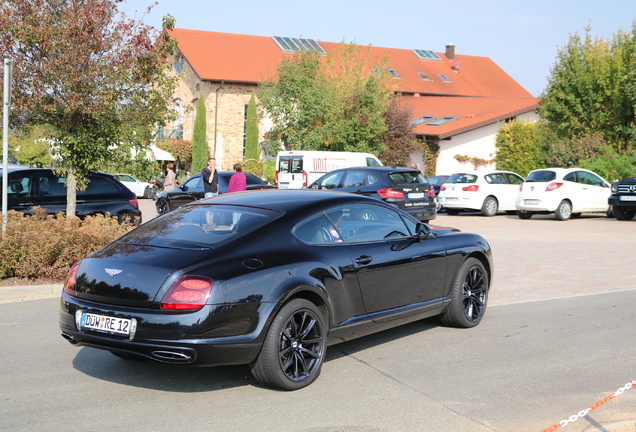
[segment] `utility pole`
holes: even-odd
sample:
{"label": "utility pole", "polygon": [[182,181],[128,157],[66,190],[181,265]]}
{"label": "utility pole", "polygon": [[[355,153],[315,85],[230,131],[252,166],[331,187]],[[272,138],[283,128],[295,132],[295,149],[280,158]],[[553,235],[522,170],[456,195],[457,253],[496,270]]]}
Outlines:
{"label": "utility pole", "polygon": [[9,123],[10,101],[11,97],[10,92],[11,88],[12,68],[12,62],[10,58],[6,56],[4,58],[4,80],[3,125],[3,165],[2,188],[2,212],[3,216],[2,227],[2,237],[4,238],[7,224],[8,200],[7,196],[8,180],[8,150],[9,128]]}

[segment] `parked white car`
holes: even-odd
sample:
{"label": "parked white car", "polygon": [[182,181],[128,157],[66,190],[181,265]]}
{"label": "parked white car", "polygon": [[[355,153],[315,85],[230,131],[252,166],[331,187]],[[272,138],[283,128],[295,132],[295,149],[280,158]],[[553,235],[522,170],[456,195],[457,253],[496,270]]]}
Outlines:
{"label": "parked white car", "polygon": [[517,214],[521,219],[530,219],[534,213],[554,213],[557,220],[563,221],[580,216],[583,213],[593,212],[611,214],[608,199],[611,194],[610,184],[599,175],[591,171],[579,168],[548,168],[532,171],[521,186],[516,202]]}
{"label": "parked white car", "polygon": [[519,187],[524,181],[523,177],[513,172],[493,170],[484,170],[452,174],[441,187],[438,197],[439,203],[449,215],[456,215],[462,210],[479,211],[485,216],[494,216],[499,210],[513,213],[517,210],[515,204]]}
{"label": "parked white car", "polygon": [[137,197],[145,198],[149,198],[150,190],[152,189],[152,185],[149,183],[140,181],[128,174],[113,174],[114,177],[121,182],[137,195]]}

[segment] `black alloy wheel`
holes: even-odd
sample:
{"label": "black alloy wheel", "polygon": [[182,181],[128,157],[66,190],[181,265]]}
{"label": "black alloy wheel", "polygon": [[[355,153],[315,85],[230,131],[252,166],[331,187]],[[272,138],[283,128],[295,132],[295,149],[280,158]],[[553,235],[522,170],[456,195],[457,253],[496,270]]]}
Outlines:
{"label": "black alloy wheel", "polygon": [[485,313],[487,305],[489,282],[489,276],[483,264],[477,258],[468,258],[462,265],[459,270],[454,281],[451,293],[451,303],[447,310],[441,316],[442,323],[449,326],[464,328],[469,328],[478,325]]}
{"label": "black alloy wheel", "polygon": [[161,215],[168,213],[170,211],[169,204],[166,199],[160,199],[157,206],[158,212]]}
{"label": "black alloy wheel", "polygon": [[269,330],[260,354],[251,367],[251,372],[258,382],[266,386],[274,387],[286,390],[296,390],[307,386],[317,379],[326,353],[326,346],[327,328],[325,320],[319,309],[312,303],[303,299],[294,299],[282,308],[275,318]]}

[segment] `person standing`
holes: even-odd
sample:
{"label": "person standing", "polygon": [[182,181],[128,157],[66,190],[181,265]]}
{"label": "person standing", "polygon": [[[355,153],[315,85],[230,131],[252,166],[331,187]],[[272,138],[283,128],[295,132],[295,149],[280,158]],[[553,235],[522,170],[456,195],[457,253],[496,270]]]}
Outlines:
{"label": "person standing", "polygon": [[207,165],[202,171],[202,176],[204,184],[204,198],[207,198],[215,196],[219,194],[218,185],[218,175],[217,171],[215,167],[215,158],[211,156],[208,160]]}
{"label": "person standing", "polygon": [[163,183],[163,187],[164,191],[170,191],[175,189],[176,187],[176,175],[174,172],[174,167],[173,163],[168,163],[166,167],[167,169],[167,173]]}
{"label": "person standing", "polygon": [[242,191],[246,191],[246,176],[242,172],[242,168],[240,164],[236,163],[233,167],[235,172],[230,179],[228,189],[228,193],[233,192]]}

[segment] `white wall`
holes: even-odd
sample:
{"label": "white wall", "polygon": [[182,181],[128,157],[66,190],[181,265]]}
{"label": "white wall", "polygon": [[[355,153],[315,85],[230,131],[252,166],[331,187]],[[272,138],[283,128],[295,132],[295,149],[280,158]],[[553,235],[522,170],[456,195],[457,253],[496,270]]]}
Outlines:
{"label": "white wall", "polygon": [[[458,172],[474,170],[474,166],[470,163],[461,163],[455,159],[455,155],[464,155],[489,160],[495,158],[496,148],[495,143],[497,131],[505,123],[501,122],[483,126],[483,127],[453,136],[450,140],[440,140],[440,153],[437,161],[436,170],[436,175],[448,175]],[[411,154],[411,161],[422,171],[424,171],[424,164],[422,160],[422,152],[419,150]],[[539,117],[534,111],[517,116],[517,121],[536,121]],[[494,163],[487,166],[481,167],[479,169],[495,169]]]}

